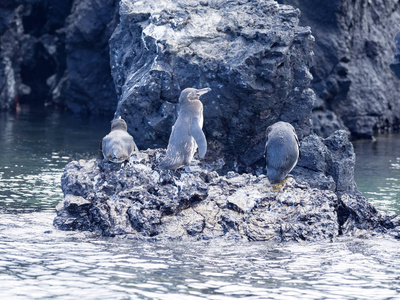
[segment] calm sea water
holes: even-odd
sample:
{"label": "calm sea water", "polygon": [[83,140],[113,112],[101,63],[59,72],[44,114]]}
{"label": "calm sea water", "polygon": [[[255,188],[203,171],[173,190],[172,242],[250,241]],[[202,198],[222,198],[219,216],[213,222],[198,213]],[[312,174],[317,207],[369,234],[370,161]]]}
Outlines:
{"label": "calm sea water", "polygon": [[[65,164],[74,159],[95,157],[101,139],[109,130],[110,118],[85,118],[59,113],[22,113],[17,116],[7,113],[0,114],[0,299],[179,299],[230,299],[235,298],[258,299],[393,299],[400,298],[400,249],[398,241],[379,238],[365,240],[345,239],[334,242],[277,244],[248,242],[239,243],[221,240],[198,242],[139,243],[119,238],[104,238],[85,232],[65,232],[54,229],[52,223],[55,213],[54,208],[62,198],[60,179]],[[400,136],[379,136],[376,143],[355,143],[358,157],[357,180],[360,189],[382,210],[398,211],[399,154],[396,150]]]}
{"label": "calm sea water", "polygon": [[356,154],[356,161],[355,178],[359,189],[363,192],[364,196],[378,208],[384,211],[391,211],[400,214],[400,134],[389,134],[385,135],[377,135],[374,141],[357,141],[353,143]]}

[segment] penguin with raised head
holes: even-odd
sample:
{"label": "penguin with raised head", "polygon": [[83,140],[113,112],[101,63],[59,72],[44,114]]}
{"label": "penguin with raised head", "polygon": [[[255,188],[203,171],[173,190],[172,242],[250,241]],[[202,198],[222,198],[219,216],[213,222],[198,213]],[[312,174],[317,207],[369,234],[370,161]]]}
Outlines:
{"label": "penguin with raised head", "polygon": [[127,125],[125,121],[120,117],[112,121],[111,128],[111,132],[105,136],[102,140],[101,147],[101,151],[103,155],[104,159],[114,163],[120,163],[126,161],[133,153],[138,151],[137,147],[132,136],[127,132]]}
{"label": "penguin with raised head", "polygon": [[266,161],[267,176],[271,183],[277,183],[283,180],[287,175],[296,165],[299,157],[300,151],[299,141],[294,128],[292,125],[286,122],[279,121],[267,128],[266,133],[265,157]]}
{"label": "penguin with raised head", "polygon": [[195,152],[198,147],[199,150],[199,157],[204,159],[207,149],[207,143],[206,138],[202,130],[203,124],[203,106],[200,100],[200,96],[210,91],[210,88],[197,89],[191,88],[186,88],[181,92],[179,100],[179,110],[178,117],[172,129],[165,158],[160,162],[160,168],[164,169],[175,170],[183,166],[189,166],[193,158]]}

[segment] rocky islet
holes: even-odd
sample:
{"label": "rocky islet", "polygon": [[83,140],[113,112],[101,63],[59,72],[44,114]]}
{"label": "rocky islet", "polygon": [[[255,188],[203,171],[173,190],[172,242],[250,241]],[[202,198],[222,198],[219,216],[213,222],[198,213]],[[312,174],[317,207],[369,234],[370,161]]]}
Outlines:
{"label": "rocky islet", "polygon": [[[299,241],[331,240],[341,235],[365,236],[380,233],[389,233],[397,238],[399,222],[397,215],[382,215],[358,193],[354,178],[355,155],[346,131],[338,131],[324,139],[314,134],[309,120],[316,96],[309,86],[312,78],[308,70],[312,63],[314,39],[309,29],[298,25],[299,11],[289,6],[282,6],[273,1],[201,2],[183,1],[155,3],[121,1],[120,21],[110,40],[111,68],[119,99],[116,115],[125,118],[140,149],[165,147],[169,133],[165,129],[170,128],[174,120],[180,87],[194,83],[210,86],[214,92],[204,101],[205,131],[211,152],[193,173],[160,171],[157,164],[166,151],[149,149],[130,159],[125,166],[104,163],[96,160],[72,162],[66,167],[62,181],[64,200],[58,206],[54,226],[63,229],[92,230],[108,236],[122,235],[134,238],[170,239],[190,237],[206,239],[222,236],[252,240]],[[293,173],[280,187],[272,186],[263,174],[262,158],[265,128],[279,119],[287,121],[295,126],[301,141],[301,158]]]}

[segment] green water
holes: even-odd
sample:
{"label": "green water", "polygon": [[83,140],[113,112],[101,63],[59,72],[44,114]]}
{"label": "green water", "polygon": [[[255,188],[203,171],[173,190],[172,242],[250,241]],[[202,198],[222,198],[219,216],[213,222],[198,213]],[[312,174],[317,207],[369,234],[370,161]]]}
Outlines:
{"label": "green water", "polygon": [[0,158],[0,209],[10,212],[27,212],[41,210],[53,210],[55,203],[59,202],[61,196],[60,183],[61,172],[67,163],[74,159],[95,157],[102,137],[110,130],[110,118],[89,117],[85,116],[76,116],[60,112],[47,113],[42,111],[28,111],[17,115],[6,113],[0,113],[0,143],[1,147]]}
{"label": "green water", "polygon": [[[146,243],[114,238],[104,238],[88,232],[65,232],[54,229],[52,223],[55,216],[55,207],[62,199],[60,180],[64,166],[71,160],[96,157],[100,139],[109,131],[110,117],[82,117],[61,113],[23,112],[17,116],[7,113],[0,114],[0,298],[5,299],[236,299],[400,299],[400,252],[399,241],[379,238],[365,240],[339,239],[335,242],[274,244],[258,242],[241,242],[220,240],[190,243],[186,242]],[[360,188],[381,210],[398,211],[398,171],[399,156],[397,150],[398,136],[382,136],[376,144],[358,142],[355,147],[358,155],[357,182]]]}
{"label": "green water", "polygon": [[379,209],[384,211],[393,212],[400,214],[400,134],[389,134],[385,135],[376,135],[374,141],[357,141],[353,142],[354,147],[356,154],[355,180],[360,191],[362,191],[364,196]]}

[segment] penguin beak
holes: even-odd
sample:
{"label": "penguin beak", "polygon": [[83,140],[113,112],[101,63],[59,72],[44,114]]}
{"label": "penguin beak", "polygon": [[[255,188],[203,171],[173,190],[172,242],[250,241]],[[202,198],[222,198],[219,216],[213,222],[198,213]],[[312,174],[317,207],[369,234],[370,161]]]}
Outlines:
{"label": "penguin beak", "polygon": [[200,96],[209,92],[210,90],[211,92],[211,88],[202,88],[204,89],[200,89],[196,91],[196,95],[200,97]]}

